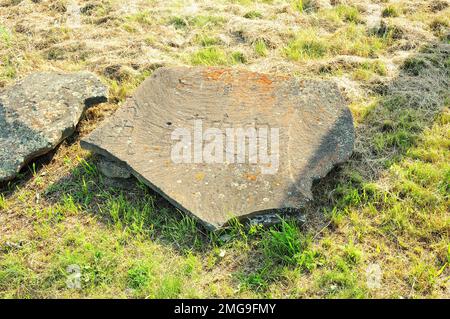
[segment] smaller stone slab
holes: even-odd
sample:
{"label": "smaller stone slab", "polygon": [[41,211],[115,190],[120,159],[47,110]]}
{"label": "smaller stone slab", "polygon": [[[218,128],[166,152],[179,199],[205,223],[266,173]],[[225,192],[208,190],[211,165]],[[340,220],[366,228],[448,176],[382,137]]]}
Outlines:
{"label": "smaller stone slab", "polygon": [[73,133],[85,109],[90,106],[107,100],[107,88],[94,74],[87,72],[81,72],[68,74],[52,72],[38,72],[30,75],[15,84],[0,91],[0,183],[13,179],[24,165],[34,158],[44,154],[53,149],[66,138]]}
{"label": "smaller stone slab", "polygon": [[101,156],[99,160],[97,165],[101,173],[105,176],[109,178],[118,179],[127,179],[131,177],[131,173],[127,167],[118,162]]}

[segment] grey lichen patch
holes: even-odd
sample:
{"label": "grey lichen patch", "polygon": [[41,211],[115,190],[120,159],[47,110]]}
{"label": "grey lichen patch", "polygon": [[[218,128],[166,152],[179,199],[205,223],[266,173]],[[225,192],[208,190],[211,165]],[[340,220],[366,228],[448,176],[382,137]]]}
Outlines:
{"label": "grey lichen patch", "polygon": [[131,174],[127,167],[119,162],[103,157],[102,156],[98,162],[98,167],[101,173],[107,177],[109,178],[120,179],[127,179],[131,177]]}
{"label": "grey lichen patch", "polygon": [[107,96],[107,89],[94,74],[86,72],[67,74],[51,72],[33,73],[22,80],[0,92],[0,183],[14,178],[23,166],[32,159],[51,150],[67,137],[73,133],[85,109],[91,105],[105,101]]}

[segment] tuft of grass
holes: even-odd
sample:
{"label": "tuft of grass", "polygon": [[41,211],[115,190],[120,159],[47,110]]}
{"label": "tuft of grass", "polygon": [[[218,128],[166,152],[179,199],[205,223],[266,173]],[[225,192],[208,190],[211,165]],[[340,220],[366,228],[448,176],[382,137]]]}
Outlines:
{"label": "tuft of grass", "polygon": [[130,288],[135,289],[137,290],[142,289],[148,286],[151,279],[151,273],[148,265],[140,263],[140,264],[135,265],[128,270],[127,275],[127,283]]}
{"label": "tuft of grass", "polygon": [[306,30],[299,33],[294,40],[289,43],[284,49],[285,55],[291,60],[297,61],[301,60],[312,59],[316,59],[324,57],[327,53],[328,49],[328,45],[325,39],[321,38],[314,30]]}
{"label": "tuft of grass", "polygon": [[342,4],[340,4],[334,9],[339,17],[343,22],[354,23],[361,23],[362,19],[361,18],[360,13],[356,7]]}
{"label": "tuft of grass", "polygon": [[143,201],[139,203],[132,203],[122,194],[120,194],[115,196],[107,195],[106,208],[101,211],[106,216],[110,217],[113,224],[120,229],[124,229],[125,231],[129,231],[133,234],[151,234],[153,229],[152,219],[151,218],[154,214],[154,206],[152,197],[148,197]]}
{"label": "tuft of grass", "polygon": [[433,30],[434,34],[440,37],[441,39],[445,41],[446,37],[446,30],[447,30],[449,26],[449,22],[447,18],[443,16],[441,16],[434,18],[429,24],[430,28]]}
{"label": "tuft of grass", "polygon": [[356,277],[354,273],[347,269],[337,269],[328,271],[320,275],[316,281],[320,289],[324,291],[327,297],[344,298],[367,298],[367,292],[362,288],[358,286],[358,282]]}
{"label": "tuft of grass", "polygon": [[291,0],[291,7],[296,11],[300,13],[307,12],[309,12],[315,9],[313,2],[309,0]]}
{"label": "tuft of grass", "polygon": [[20,285],[29,284],[29,280],[33,277],[23,263],[17,258],[6,258],[0,262],[0,291],[7,291],[13,287],[19,287]]}
{"label": "tuft of grass", "polygon": [[354,55],[365,57],[375,57],[383,51],[386,47],[386,42],[382,39],[376,36],[367,34],[366,30],[363,26],[351,24],[339,30],[329,38],[329,50],[331,54]]}
{"label": "tuft of grass", "polygon": [[231,53],[231,64],[244,64],[248,61],[247,60],[245,56],[244,53],[243,53],[239,51],[236,51]]}
{"label": "tuft of grass", "polygon": [[182,288],[182,278],[181,278],[177,276],[169,276],[171,275],[164,277],[154,297],[154,298],[163,299],[168,299],[179,298]]}
{"label": "tuft of grass", "polygon": [[217,15],[218,16],[212,15],[198,15],[190,19],[190,23],[195,27],[201,28],[212,27],[216,27],[220,26],[224,24],[226,20],[224,17]]}
{"label": "tuft of grass", "polygon": [[400,15],[400,11],[398,7],[391,4],[384,8],[382,12],[382,17],[397,17]]}
{"label": "tuft of grass", "polygon": [[4,79],[7,80],[13,79],[16,77],[17,73],[17,63],[13,57],[11,56],[13,55],[6,54],[6,55],[0,58],[0,80]]}
{"label": "tuft of grass", "polygon": [[0,26],[0,44],[7,47],[10,46],[12,40],[12,36],[9,30],[5,27],[1,25]]}
{"label": "tuft of grass", "polygon": [[201,49],[192,54],[190,60],[191,60],[191,64],[196,65],[205,65],[209,66],[226,65],[228,64],[228,60],[226,55],[224,51],[219,48],[215,47],[206,47],[208,48]]}
{"label": "tuft of grass", "polygon": [[237,274],[237,278],[240,283],[240,290],[250,290],[258,292],[267,290],[270,283],[277,278],[276,269],[270,264],[266,264],[249,273],[241,273]]}
{"label": "tuft of grass", "polygon": [[301,253],[296,256],[297,264],[300,270],[304,271],[305,272],[311,272],[319,266],[322,266],[325,262],[322,255],[319,251],[313,249],[307,248],[309,249],[304,249]]}
{"label": "tuft of grass", "polygon": [[150,76],[152,72],[147,70],[142,71],[138,75],[134,75],[127,72],[122,72],[122,69],[117,71],[113,71],[114,75],[109,77],[113,77],[115,79],[106,79],[105,81],[109,83],[109,96],[108,98],[111,103],[118,103],[124,101],[146,78]]}
{"label": "tuft of grass", "polygon": [[357,69],[353,71],[353,78],[356,80],[363,81],[367,81],[371,79],[374,74],[382,76],[384,76],[387,74],[387,70],[385,64],[379,60],[374,60],[376,61],[362,63]]}
{"label": "tuft of grass", "polygon": [[[64,194],[62,200],[61,209],[65,214],[70,215],[74,215],[78,214],[81,209],[81,205],[75,202],[74,198],[69,194]],[[85,192],[87,192],[87,189],[85,189]],[[85,185],[84,183],[84,187],[86,187]]]}
{"label": "tuft of grass", "polygon": [[243,17],[249,19],[259,19],[263,17],[262,13],[258,11],[251,10],[251,11],[246,12]]}
{"label": "tuft of grass", "polygon": [[99,247],[84,245],[84,250],[82,251],[77,249],[71,250],[67,250],[60,255],[57,262],[54,264],[59,265],[59,269],[55,269],[56,275],[55,279],[61,282],[65,282],[71,273],[70,270],[72,265],[75,265],[80,268],[81,276],[81,288],[89,290],[100,286],[109,284],[113,279],[115,275],[114,269],[117,262],[117,257],[113,255],[110,251],[104,251]]}
{"label": "tuft of grass", "polygon": [[130,93],[134,88],[132,85],[123,84],[119,84],[119,82],[115,80],[111,80],[113,81],[110,81],[109,92],[109,100],[113,103],[118,103],[125,100]]}
{"label": "tuft of grass", "polygon": [[127,20],[132,22],[136,22],[143,25],[152,25],[154,20],[154,19],[152,16],[150,11],[146,10],[145,10],[134,14],[127,17]]}
{"label": "tuft of grass", "polygon": [[334,55],[338,54],[345,55],[355,55],[365,57],[375,57],[386,48],[388,40],[380,38],[374,35],[369,35],[363,26],[352,23],[340,29],[330,36],[322,36],[314,29],[303,30],[284,48],[284,52],[287,58],[294,61],[312,59],[317,59],[325,57],[328,55]]}
{"label": "tuft of grass", "polygon": [[162,236],[171,242],[174,242],[177,247],[182,251],[186,250],[188,251],[192,249],[202,249],[203,240],[200,232],[199,231],[200,228],[196,220],[192,217],[185,215],[183,215],[179,212],[178,212],[182,219],[174,218],[166,219],[162,227]]}
{"label": "tuft of grass", "polygon": [[411,58],[408,58],[404,63],[401,68],[409,74],[412,75],[416,76],[420,75],[421,71],[425,69],[426,65],[426,63],[424,59],[418,58],[413,58],[415,57]]}
{"label": "tuft of grass", "polygon": [[3,194],[0,194],[0,210],[6,210],[8,207],[7,202]]}
{"label": "tuft of grass", "polygon": [[408,279],[409,281],[414,290],[414,291],[426,294],[429,294],[437,283],[438,275],[438,270],[432,265],[423,261],[419,260],[414,262],[415,263],[410,271],[409,270]]}
{"label": "tuft of grass", "polygon": [[344,257],[347,263],[351,265],[355,265],[359,263],[361,261],[362,257],[362,253],[355,245],[351,243],[351,244],[345,246],[344,251]]}
{"label": "tuft of grass", "polygon": [[268,52],[268,49],[264,40],[259,39],[257,40],[256,40],[254,44],[254,48],[255,52],[258,56],[263,57],[267,56]]}
{"label": "tuft of grass", "polygon": [[301,233],[294,223],[282,220],[280,226],[275,228],[270,229],[263,239],[262,244],[264,256],[274,262],[289,265],[296,265],[298,256],[308,247],[309,239]]}
{"label": "tuft of grass", "polygon": [[174,26],[177,29],[182,29],[188,26],[188,23],[186,19],[182,17],[176,16],[173,17],[169,19],[169,24]]}
{"label": "tuft of grass", "polygon": [[196,36],[196,42],[200,44],[200,45],[204,47],[208,47],[220,44],[220,42],[221,42],[219,38],[205,34],[200,34]]}

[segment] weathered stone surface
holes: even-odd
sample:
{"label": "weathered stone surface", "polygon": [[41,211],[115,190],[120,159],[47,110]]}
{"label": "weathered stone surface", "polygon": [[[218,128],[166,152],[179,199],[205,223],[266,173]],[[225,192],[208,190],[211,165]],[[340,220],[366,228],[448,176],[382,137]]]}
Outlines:
{"label": "weathered stone surface", "polygon": [[106,158],[102,157],[99,161],[98,163],[98,167],[101,173],[107,177],[112,178],[123,179],[127,179],[131,177],[131,174],[127,167],[116,161]]}
{"label": "weathered stone surface", "polygon": [[[348,159],[353,150],[354,132],[352,116],[335,84],[331,82],[261,74],[235,69],[205,68],[180,68],[160,68],[138,88],[134,95],[110,118],[80,143],[84,148],[126,163],[133,175],[164,196],[179,209],[193,214],[211,228],[218,228],[226,224],[232,217],[249,218],[283,209],[300,209],[312,196],[311,188],[313,180],[326,176],[333,166]],[[222,132],[229,128],[267,128],[279,130],[279,159],[277,167],[258,162],[251,162],[248,153],[244,163],[233,162],[238,149],[231,150],[222,145],[226,161],[222,163],[209,163],[204,161],[176,163],[171,155],[175,142],[173,136],[174,129],[185,128],[191,133],[201,119],[204,133],[208,128],[215,128]],[[276,150],[275,139],[270,138],[268,144],[271,151]],[[195,151],[195,134],[193,132],[193,141],[186,150]],[[203,152],[204,157],[208,142],[202,141]],[[249,141],[245,140],[246,151],[250,145]],[[267,174],[268,169],[276,173]],[[259,137],[258,144],[263,145]]]}
{"label": "weathered stone surface", "polygon": [[42,155],[56,147],[60,142],[73,133],[78,122],[84,110],[89,106],[97,103],[106,101],[107,89],[92,73],[84,72],[66,74],[51,72],[41,72],[30,75],[19,82],[0,92],[0,183],[14,178],[23,166],[33,158]]}

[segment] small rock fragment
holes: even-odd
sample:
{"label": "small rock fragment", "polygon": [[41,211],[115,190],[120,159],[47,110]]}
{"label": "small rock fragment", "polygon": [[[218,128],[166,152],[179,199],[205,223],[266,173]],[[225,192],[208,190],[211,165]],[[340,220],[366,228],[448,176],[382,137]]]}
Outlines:
{"label": "small rock fragment", "polygon": [[110,160],[103,157],[102,157],[98,163],[98,167],[101,173],[107,177],[111,178],[126,179],[127,179],[131,177],[131,173],[130,172],[126,167],[126,166],[116,161]]}

